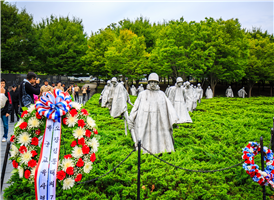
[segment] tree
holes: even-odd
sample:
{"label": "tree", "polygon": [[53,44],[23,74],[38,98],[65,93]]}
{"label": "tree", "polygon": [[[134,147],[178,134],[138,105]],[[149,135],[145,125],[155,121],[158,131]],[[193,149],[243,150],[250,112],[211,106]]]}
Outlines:
{"label": "tree", "polygon": [[87,49],[87,39],[83,29],[82,21],[78,19],[74,18],[71,20],[67,17],[58,17],[51,16],[37,25],[37,31],[39,42],[39,50],[36,57],[33,65],[40,65],[42,71],[51,74],[56,74],[60,75],[65,74],[81,73],[84,72],[83,65],[81,61],[81,57],[84,56]]}
{"label": "tree", "polygon": [[150,71],[148,64],[148,59],[150,55],[146,52],[145,37],[139,37],[130,30],[121,30],[119,36],[114,41],[111,47],[108,48],[108,51],[105,52],[106,63],[106,67],[109,75],[114,76],[123,75],[124,82],[126,77],[128,77],[129,81],[137,80],[137,81]]}
{"label": "tree", "polygon": [[33,20],[32,16],[27,13],[24,8],[20,13],[16,6],[3,1],[1,1],[1,66],[3,71],[7,70],[10,72],[27,71],[30,69],[28,65],[30,61],[30,57],[34,55],[34,51],[37,47],[37,42],[35,38],[35,31],[33,25]]}
{"label": "tree", "polygon": [[246,73],[245,77],[248,81],[249,87],[249,97],[251,97],[251,95],[252,89],[256,82],[260,81],[261,80],[266,80],[273,81],[274,73],[274,44],[269,42],[270,41],[269,37],[263,37],[259,34],[257,34],[255,38],[252,34],[248,33],[250,46],[250,53],[247,66],[246,65],[245,72]]}
{"label": "tree", "polygon": [[103,30],[99,30],[98,32],[94,33],[93,32],[87,42],[88,46],[86,53],[81,59],[84,64],[84,69],[94,76],[100,77],[106,79],[111,78],[109,77],[107,68],[105,66],[106,62],[105,53],[112,44],[116,37],[115,32],[109,28],[107,28]]}
{"label": "tree", "polygon": [[209,81],[214,95],[215,91],[215,87],[219,80],[223,80],[228,82],[241,80],[245,76],[245,72],[244,70],[246,66],[248,61],[249,43],[244,32],[241,28],[241,26],[237,19],[231,19],[225,21],[221,19],[216,20],[216,21],[212,18],[206,18],[206,20],[201,22],[202,26],[207,30],[208,30],[208,34],[205,35],[203,40],[206,42],[206,47],[211,48],[213,63],[207,67],[207,70],[205,74]]}

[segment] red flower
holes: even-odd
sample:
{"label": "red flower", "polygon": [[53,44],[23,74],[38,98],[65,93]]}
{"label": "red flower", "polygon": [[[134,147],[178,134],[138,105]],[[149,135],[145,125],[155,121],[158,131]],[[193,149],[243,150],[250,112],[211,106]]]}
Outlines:
{"label": "red flower", "polygon": [[12,164],[14,168],[18,168],[18,163],[14,160],[13,159]]}
{"label": "red flower", "polygon": [[32,140],[31,145],[33,145],[37,146],[39,141],[37,137],[33,137]]}
{"label": "red flower", "polygon": [[82,177],[82,174],[78,174],[76,178],[75,179],[76,183],[77,182],[81,181]]}
{"label": "red flower", "polygon": [[91,131],[87,129],[86,129],[85,133],[86,137],[90,137],[91,135]]}
{"label": "red flower", "polygon": [[69,175],[73,175],[74,173],[74,168],[73,167],[69,167],[66,169],[66,173]]}
{"label": "red flower", "polygon": [[72,158],[72,155],[70,154],[66,155],[63,157],[66,159]]}
{"label": "red flower", "polygon": [[22,118],[27,114],[28,114],[28,111],[26,110],[27,111],[23,111],[21,115],[21,119]]}
{"label": "red flower", "polygon": [[76,116],[78,113],[76,109],[71,109],[71,111],[69,112],[72,117]]}
{"label": "red flower", "polygon": [[26,170],[24,175],[27,180],[29,178],[31,173],[30,170]]}
{"label": "red flower", "polygon": [[37,111],[36,114],[35,114],[37,119],[42,119],[42,117]]}
{"label": "red flower", "polygon": [[20,146],[19,151],[22,155],[23,154],[26,152],[27,152],[27,148],[24,146]]}
{"label": "red flower", "polygon": [[37,152],[34,150],[31,151],[32,157],[33,157],[37,155]]}
{"label": "red flower", "polygon": [[36,166],[37,163],[36,160],[33,159],[28,162],[28,166],[32,168]]}
{"label": "red flower", "polygon": [[16,136],[12,135],[10,141],[13,142],[14,142],[15,137]]}
{"label": "red flower", "polygon": [[82,136],[82,138],[78,139],[78,144],[81,145],[85,145],[85,140]]}
{"label": "red flower", "polygon": [[26,123],[28,122],[22,122],[19,127],[21,128],[19,129],[26,129],[28,124]]}
{"label": "red flower", "polygon": [[67,125],[67,119],[69,118],[66,117],[64,118],[63,119],[63,124],[66,125]]}
{"label": "red flower", "polygon": [[40,129],[36,130],[35,133],[36,135],[40,135],[41,131]]}
{"label": "red flower", "polygon": [[95,129],[93,129],[94,134],[98,134],[98,131]]}
{"label": "red flower", "polygon": [[89,113],[88,112],[86,109],[82,109],[81,111],[84,116],[88,116]]}
{"label": "red flower", "polygon": [[83,145],[82,150],[83,154],[88,154],[90,150],[90,149],[87,145]]}
{"label": "red flower", "polygon": [[62,170],[60,171],[58,171],[57,174],[57,179],[62,180],[66,177],[66,173]]}
{"label": "red flower", "polygon": [[94,162],[96,160],[96,156],[95,153],[92,153],[90,159],[91,162]]}
{"label": "red flower", "polygon": [[78,142],[74,141],[71,143],[71,147],[74,147],[78,144],[76,143]]}
{"label": "red flower", "polygon": [[82,128],[85,126],[85,123],[83,119],[79,119],[81,120],[78,120],[78,126]]}
{"label": "red flower", "polygon": [[83,162],[82,158],[79,158],[78,162],[76,164],[77,167],[83,167],[84,165],[84,160]]}

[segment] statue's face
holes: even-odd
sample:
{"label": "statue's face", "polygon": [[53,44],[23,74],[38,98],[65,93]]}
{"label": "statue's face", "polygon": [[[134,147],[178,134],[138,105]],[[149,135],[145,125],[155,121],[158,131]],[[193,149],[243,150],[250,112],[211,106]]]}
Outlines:
{"label": "statue's face", "polygon": [[208,86],[208,89],[210,89],[210,86]]}
{"label": "statue's face", "polygon": [[117,82],[115,81],[111,81],[111,82],[113,86],[117,86]]}
{"label": "statue's face", "polygon": [[244,87],[243,88],[244,90]]}
{"label": "statue's face", "polygon": [[181,87],[183,83],[181,82],[177,83],[178,86]]}
{"label": "statue's face", "polygon": [[108,86],[110,86],[110,83],[107,83]]}
{"label": "statue's face", "polygon": [[149,84],[152,90],[156,90],[158,83],[157,81],[150,81]]}

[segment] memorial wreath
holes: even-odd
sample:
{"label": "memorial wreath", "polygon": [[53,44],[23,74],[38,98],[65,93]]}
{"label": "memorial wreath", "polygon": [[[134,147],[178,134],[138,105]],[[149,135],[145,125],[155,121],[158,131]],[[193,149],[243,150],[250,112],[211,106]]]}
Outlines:
{"label": "memorial wreath", "polygon": [[[72,188],[76,182],[81,181],[83,175],[91,171],[93,162],[97,159],[95,154],[98,150],[99,145],[95,121],[89,115],[88,111],[82,107],[82,105],[76,102],[72,102],[70,96],[60,90],[54,90],[53,94],[49,92],[43,94],[35,105],[32,105],[22,113],[21,118],[14,128],[14,133],[10,140],[12,143],[10,152],[11,156],[12,164],[14,168],[13,173],[19,173],[19,177],[35,183],[35,187],[36,199],[44,199],[55,199],[56,178],[62,183],[64,190]],[[59,159],[61,137],[62,127],[73,135],[74,139],[70,144],[71,149],[67,150],[68,154]]]}
{"label": "memorial wreath", "polygon": [[260,154],[261,149],[260,144],[259,146],[257,142],[249,142],[249,144],[244,148],[243,149],[243,155],[242,157],[245,161],[243,165],[243,167],[245,170],[247,174],[249,174],[253,181],[258,183],[262,186],[270,184],[274,189],[274,168],[273,155],[272,150],[267,148],[268,147],[263,147],[264,157],[264,161],[266,161],[266,167],[264,171],[260,170],[258,165],[254,163],[254,158],[259,152]]}

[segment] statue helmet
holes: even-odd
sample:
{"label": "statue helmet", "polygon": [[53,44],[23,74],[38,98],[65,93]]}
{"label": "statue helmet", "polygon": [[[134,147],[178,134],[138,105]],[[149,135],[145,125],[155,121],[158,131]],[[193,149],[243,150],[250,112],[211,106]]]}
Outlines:
{"label": "statue helmet", "polygon": [[159,76],[155,73],[151,73],[148,78],[148,82],[151,81],[155,81],[159,82]]}
{"label": "statue helmet", "polygon": [[107,84],[110,84],[112,82],[109,80],[108,79]]}
{"label": "statue helmet", "polygon": [[197,86],[200,86],[200,83],[198,83]]}
{"label": "statue helmet", "polygon": [[183,84],[186,86],[190,86],[190,82],[187,81]]}
{"label": "statue helmet", "polygon": [[181,77],[177,77],[176,82],[178,83],[183,82],[183,79]]}
{"label": "statue helmet", "polygon": [[139,85],[142,86],[143,86],[143,84]]}
{"label": "statue helmet", "polygon": [[117,82],[117,78],[115,77],[114,76],[111,80],[111,82]]}

